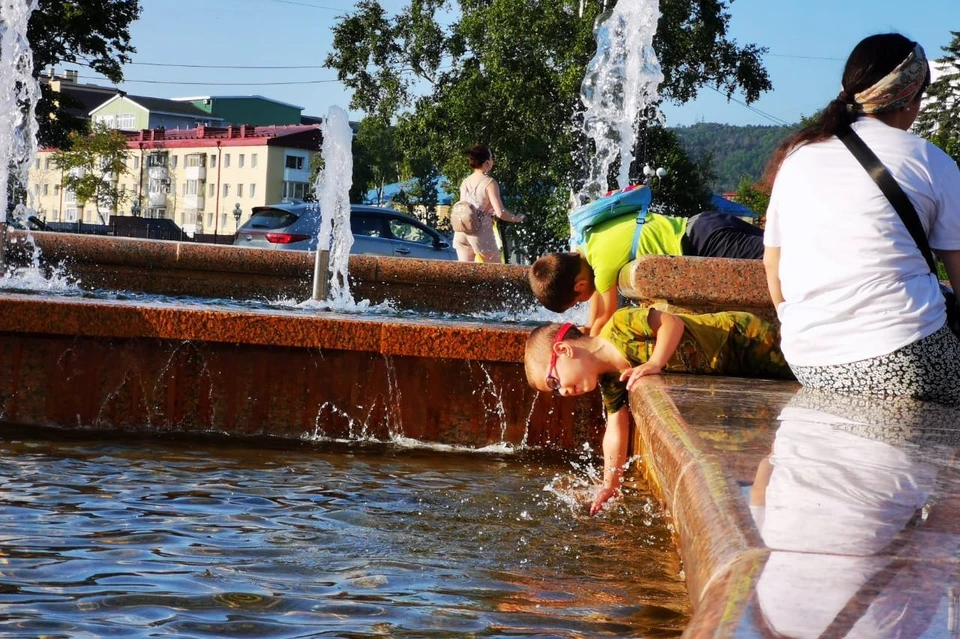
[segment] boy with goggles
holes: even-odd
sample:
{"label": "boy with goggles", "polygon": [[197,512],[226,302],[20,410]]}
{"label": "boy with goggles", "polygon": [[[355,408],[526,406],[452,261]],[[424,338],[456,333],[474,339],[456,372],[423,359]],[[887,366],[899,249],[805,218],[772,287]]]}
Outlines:
{"label": "boy with goggles", "polygon": [[527,381],[534,389],[562,396],[576,396],[590,392],[600,385],[608,420],[603,440],[604,470],[603,482],[591,506],[590,515],[596,514],[608,500],[619,492],[627,453],[629,421],[628,393],[643,376],[659,374],[664,371],[789,379],[793,377],[780,350],[777,327],[747,312],[725,312],[699,315],[673,314],[651,308],[630,307],[618,310],[597,337],[587,336],[571,324],[548,324],[535,329],[527,339],[524,358]]}

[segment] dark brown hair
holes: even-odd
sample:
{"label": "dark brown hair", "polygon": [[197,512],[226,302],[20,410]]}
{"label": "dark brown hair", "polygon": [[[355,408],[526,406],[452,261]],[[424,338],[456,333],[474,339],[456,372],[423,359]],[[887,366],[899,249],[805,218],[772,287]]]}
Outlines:
{"label": "dark brown hair", "polygon": [[576,299],[575,282],[581,270],[581,254],[574,252],[548,254],[535,261],[531,267],[528,276],[532,292],[541,304],[548,309],[555,312],[563,312],[571,306]]}
{"label": "dark brown hair", "polygon": [[[786,156],[794,149],[806,144],[821,142],[833,137],[843,128],[848,126],[857,119],[858,115],[853,107],[855,103],[854,96],[872,86],[902,63],[917,44],[899,33],[888,33],[869,36],[856,45],[847,60],[842,77],[842,91],[817,116],[813,122],[788,138],[778,147],[767,166],[761,183],[762,189],[769,193],[777,173]],[[926,80],[917,95],[918,100],[931,80],[928,67]]]}
{"label": "dark brown hair", "polygon": [[[556,336],[562,325],[554,323],[539,326],[530,333],[526,342],[524,356],[525,371],[528,383],[532,387],[536,388],[536,382],[541,381],[542,365],[549,361]],[[563,341],[574,341],[584,338],[583,334],[577,327],[572,326],[565,335]]]}
{"label": "dark brown hair", "polygon": [[474,169],[477,169],[482,167],[484,163],[492,158],[492,153],[486,145],[478,144],[469,149],[466,153],[470,167]]}

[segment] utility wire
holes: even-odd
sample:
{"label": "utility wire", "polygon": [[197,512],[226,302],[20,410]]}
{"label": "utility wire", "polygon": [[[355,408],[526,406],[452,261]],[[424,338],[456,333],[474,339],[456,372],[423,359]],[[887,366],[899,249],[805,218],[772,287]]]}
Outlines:
{"label": "utility wire", "polygon": [[[316,80],[300,81],[278,82],[195,82],[173,81],[145,80],[136,80],[123,78],[123,83],[155,84],[176,85],[222,86],[268,86],[291,85],[302,85],[332,83],[339,82],[339,80]],[[83,74],[78,77],[82,77],[100,81],[108,81],[110,79]]]}
{"label": "utility wire", "polygon": [[324,65],[297,65],[291,66],[287,65],[279,66],[252,66],[230,65],[213,65],[191,64],[162,63],[144,62],[129,62],[128,64],[133,65],[159,67],[191,68],[210,69],[228,69],[251,70],[283,70],[288,69],[292,70],[309,69],[322,69]]}
{"label": "utility wire", "polygon": [[714,87],[707,85],[707,87],[730,100],[740,105],[777,124],[784,126],[791,126],[791,123],[765,112],[750,105],[731,96],[726,96],[728,95]]}

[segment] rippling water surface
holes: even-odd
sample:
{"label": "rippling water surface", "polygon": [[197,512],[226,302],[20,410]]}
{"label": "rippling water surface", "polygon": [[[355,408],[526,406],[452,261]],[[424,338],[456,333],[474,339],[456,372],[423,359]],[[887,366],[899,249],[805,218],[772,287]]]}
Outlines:
{"label": "rippling water surface", "polygon": [[30,431],[3,426],[0,441],[0,634],[12,637],[83,637],[128,636],[241,637],[678,636],[688,618],[687,598],[665,518],[642,488],[635,488],[623,504],[593,520],[570,502],[578,500],[576,471],[565,460],[373,447],[182,440],[91,438],[72,433]]}

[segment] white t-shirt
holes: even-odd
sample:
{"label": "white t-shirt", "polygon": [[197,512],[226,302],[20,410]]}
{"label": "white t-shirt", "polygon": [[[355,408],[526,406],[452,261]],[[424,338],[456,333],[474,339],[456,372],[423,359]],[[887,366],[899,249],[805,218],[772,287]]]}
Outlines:
{"label": "white t-shirt", "polygon": [[[837,138],[803,146],[788,155],[776,177],[767,216],[764,245],[781,248],[779,273],[784,302],[776,309],[782,325],[782,351],[792,366],[821,366],[848,363],[884,355],[932,334],[945,323],[946,317],[938,283],[896,211],[857,160]],[[852,126],[895,177],[917,210],[932,249],[960,250],[960,169],[947,154],[919,137],[871,118],[863,118]]]}

